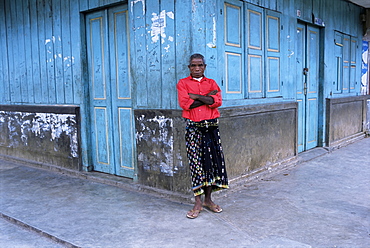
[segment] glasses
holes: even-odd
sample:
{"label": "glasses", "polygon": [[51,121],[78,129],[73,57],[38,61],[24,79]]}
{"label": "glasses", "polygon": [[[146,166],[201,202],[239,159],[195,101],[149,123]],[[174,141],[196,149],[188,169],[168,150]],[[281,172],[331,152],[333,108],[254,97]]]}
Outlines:
{"label": "glasses", "polygon": [[190,67],[203,67],[206,65],[202,64],[190,64]]}

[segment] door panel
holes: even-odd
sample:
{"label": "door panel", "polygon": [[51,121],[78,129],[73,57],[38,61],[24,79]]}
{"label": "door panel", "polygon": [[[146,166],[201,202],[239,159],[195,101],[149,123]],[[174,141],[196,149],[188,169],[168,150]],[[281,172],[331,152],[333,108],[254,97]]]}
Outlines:
{"label": "door panel", "polygon": [[114,164],[115,170],[115,174],[130,177],[134,177],[133,140],[133,128],[132,124],[133,120],[132,114],[131,83],[129,79],[129,51],[128,42],[129,38],[128,25],[128,11],[119,7],[109,9],[108,13],[109,19],[109,45],[110,65],[111,73],[110,77],[112,93],[112,104],[113,120],[114,126],[112,127],[114,142],[114,153],[115,159]]}
{"label": "door panel", "polygon": [[224,55],[225,61],[225,86],[224,90],[226,94],[224,95],[225,99],[239,99],[243,97],[243,91],[242,82],[244,81],[243,74],[244,61],[243,48],[242,31],[243,33],[242,20],[243,20],[242,3],[238,1],[230,1],[224,3],[224,18],[225,34],[224,41],[225,51]]}
{"label": "door panel", "polygon": [[86,22],[87,26],[86,30],[87,40],[87,51],[89,66],[89,87],[91,99],[90,100],[91,106],[92,126],[91,130],[92,136],[92,149],[94,169],[106,173],[112,173],[113,171],[111,167],[113,147],[112,138],[109,128],[111,124],[110,102],[109,65],[109,57],[105,56],[108,45],[107,41],[106,22],[106,11],[102,10],[88,15]]}
{"label": "door panel", "polygon": [[120,6],[91,13],[86,15],[86,31],[89,83],[91,118],[91,123],[92,157],[94,170],[129,177],[134,177],[133,130],[133,125],[131,93],[131,85],[129,75],[128,23],[127,20],[128,17],[127,8]]}
{"label": "door panel", "polygon": [[109,144],[110,138],[109,140],[108,124],[107,107],[94,107],[94,122],[95,142],[96,162],[100,166],[96,168],[100,170],[100,171],[109,172],[110,156],[109,147],[110,149],[111,144]]}
{"label": "door panel", "polygon": [[318,93],[319,71],[319,32],[318,28],[307,26],[307,35],[306,42],[307,40],[306,63],[306,68],[308,68],[308,71],[306,75],[307,88],[306,93],[306,144],[306,150],[313,148],[317,146],[318,128]]}
{"label": "door panel", "polygon": [[281,96],[281,92],[280,71],[280,61],[281,53],[280,34],[281,30],[280,21],[280,14],[273,11],[266,10],[266,32],[265,30],[266,36],[266,54],[267,52],[266,63],[266,97],[277,97]]}
{"label": "door panel", "polygon": [[303,74],[303,70],[306,66],[305,59],[306,44],[305,39],[306,39],[305,34],[305,26],[301,24],[298,24],[297,31],[296,55],[297,69],[297,91],[298,113],[298,152],[301,152],[305,150],[305,112],[306,108],[305,89],[305,75]]}
{"label": "door panel", "polygon": [[319,61],[319,29],[300,23],[297,26],[297,89],[298,114],[298,152],[300,152],[316,147],[318,143],[318,105]]}
{"label": "door panel", "polygon": [[247,20],[248,25],[247,28],[247,42],[246,40],[248,55],[247,65],[248,89],[248,98],[260,98],[264,97],[264,74],[263,76],[265,60],[264,59],[264,52],[263,45],[265,41],[264,38],[264,32],[265,22],[263,8],[248,4],[248,9],[246,10]]}

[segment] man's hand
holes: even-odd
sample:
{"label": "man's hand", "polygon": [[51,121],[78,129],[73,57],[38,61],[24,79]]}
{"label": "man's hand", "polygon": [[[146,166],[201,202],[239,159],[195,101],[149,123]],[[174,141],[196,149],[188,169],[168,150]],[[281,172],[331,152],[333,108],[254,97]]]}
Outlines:
{"label": "man's hand", "polygon": [[210,92],[206,95],[208,96],[215,95],[219,92],[216,90],[214,90]]}
{"label": "man's hand", "polygon": [[191,93],[188,94],[190,98],[194,100],[198,100],[198,99],[200,95],[195,94]]}
{"label": "man's hand", "polygon": [[[195,100],[199,100],[202,96],[202,95],[195,94],[191,93],[188,94],[191,99]],[[206,96],[216,95],[218,91],[216,90],[212,90],[214,91],[209,92]]]}

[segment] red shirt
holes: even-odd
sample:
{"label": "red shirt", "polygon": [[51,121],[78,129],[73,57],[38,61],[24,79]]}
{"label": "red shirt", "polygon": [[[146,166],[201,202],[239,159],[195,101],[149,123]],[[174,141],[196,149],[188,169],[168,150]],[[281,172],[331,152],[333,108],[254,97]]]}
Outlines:
{"label": "red shirt", "polygon": [[[178,95],[178,101],[180,106],[183,110],[182,116],[193,121],[198,122],[203,120],[207,120],[217,118],[221,116],[217,108],[222,105],[221,90],[217,84],[214,80],[204,77],[199,82],[190,76],[186,78],[180,79],[177,85]],[[204,105],[191,109],[190,107],[194,100],[190,98],[188,94],[191,93],[205,96],[213,90],[217,90],[219,92],[215,95],[211,95],[215,102],[211,105]]]}

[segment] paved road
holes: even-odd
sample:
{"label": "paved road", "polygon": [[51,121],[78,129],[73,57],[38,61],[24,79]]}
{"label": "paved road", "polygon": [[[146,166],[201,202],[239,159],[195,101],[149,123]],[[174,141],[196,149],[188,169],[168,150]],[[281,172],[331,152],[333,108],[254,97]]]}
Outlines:
{"label": "paved road", "polygon": [[[258,248],[273,247],[321,247],[366,248],[370,247],[370,137],[340,149],[287,169],[281,170],[270,175],[247,183],[218,196],[216,201],[225,210],[219,214],[203,211],[197,219],[191,220],[185,217],[186,212],[192,207],[191,203],[162,198],[84,179],[44,170],[5,160],[0,160],[0,247],[188,247],[254,247]],[[51,238],[61,243],[56,243]]]}

